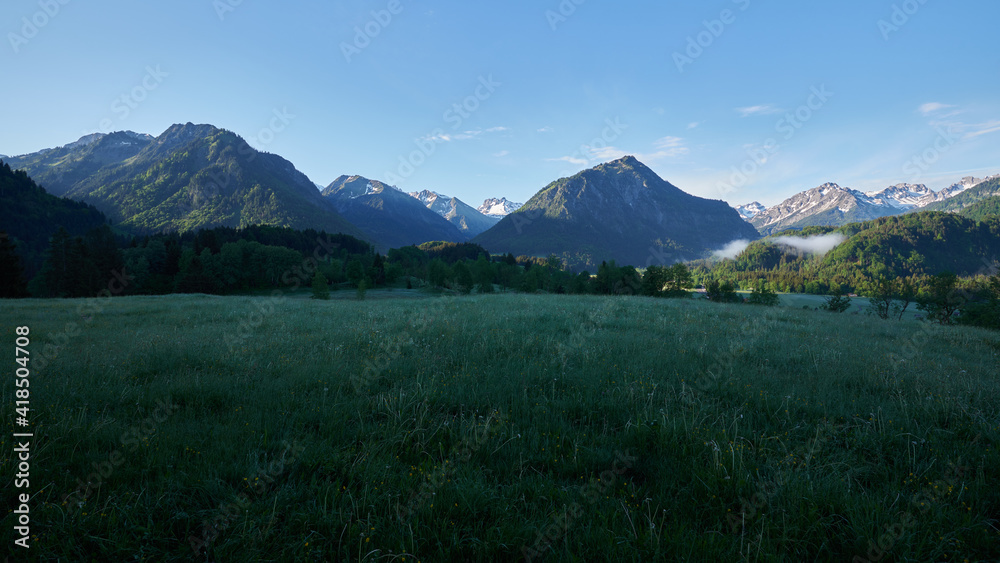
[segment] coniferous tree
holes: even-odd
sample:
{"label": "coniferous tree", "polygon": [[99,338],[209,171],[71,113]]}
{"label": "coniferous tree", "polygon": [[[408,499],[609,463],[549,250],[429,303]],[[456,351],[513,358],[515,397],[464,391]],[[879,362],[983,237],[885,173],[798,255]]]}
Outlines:
{"label": "coniferous tree", "polygon": [[385,285],[386,281],[386,277],[385,264],[383,258],[380,254],[375,254],[374,260],[370,269],[368,277],[374,282],[374,286]]}
{"label": "coniferous tree", "polygon": [[17,253],[15,246],[6,233],[0,233],[0,298],[22,298],[28,296],[27,285],[24,279],[24,268],[21,258]]}
{"label": "coniferous tree", "polygon": [[88,232],[84,239],[88,256],[95,266],[100,277],[105,280],[105,284],[113,277],[115,272],[121,272],[124,266],[123,255],[118,243],[110,227],[105,224]]}
{"label": "coniferous tree", "polygon": [[470,270],[465,261],[459,261],[452,267],[456,285],[455,289],[463,293],[469,293],[473,286],[473,278]]}
{"label": "coniferous tree", "polygon": [[641,293],[646,296],[661,296],[664,288],[667,284],[669,275],[669,270],[660,265],[651,265],[645,271],[642,278]]}
{"label": "coniferous tree", "polygon": [[64,227],[60,226],[51,238],[41,270],[28,286],[33,295],[41,297],[69,297],[71,293],[72,279],[70,270],[72,261],[70,256],[73,251],[73,242],[68,232]]}
{"label": "coniferous tree", "polygon": [[327,280],[321,272],[317,270],[312,281],[312,298],[315,299],[326,300],[330,299],[330,294]]}
{"label": "coniferous tree", "polygon": [[681,263],[677,263],[670,267],[667,273],[667,295],[670,297],[687,297],[687,290],[693,286],[693,280],[691,272],[685,264]]}
{"label": "coniferous tree", "polygon": [[352,285],[359,286],[361,281],[364,279],[364,268],[361,262],[357,257],[347,263],[346,270],[346,275],[349,281]]}

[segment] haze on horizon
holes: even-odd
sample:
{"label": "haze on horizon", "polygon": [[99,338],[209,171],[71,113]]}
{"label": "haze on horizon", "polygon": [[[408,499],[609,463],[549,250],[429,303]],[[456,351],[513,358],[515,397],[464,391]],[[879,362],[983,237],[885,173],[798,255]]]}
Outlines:
{"label": "haze on horizon", "polygon": [[1000,99],[996,98],[1000,41],[993,29],[1000,5],[984,0],[956,3],[927,0],[848,0],[837,4],[724,0],[687,6],[566,0],[475,5],[460,2],[389,0],[297,3],[293,6],[230,0],[206,0],[165,5],[111,0],[98,6],[67,0],[13,0],[0,6],[6,41],[0,50],[12,86],[0,92],[0,102],[8,111],[0,140],[0,153],[15,155],[70,143],[89,132],[127,130],[158,135],[173,123],[208,123],[240,133],[253,147],[285,157],[323,186],[345,173],[391,182],[405,191],[434,190],[477,205],[490,196],[524,202],[550,181],[630,153],[666,180],[692,194],[739,204],[756,200],[768,206],[827,181],[868,192],[901,182],[925,183],[936,191],[968,175],[983,176],[1000,172],[995,148],[1000,130]]}

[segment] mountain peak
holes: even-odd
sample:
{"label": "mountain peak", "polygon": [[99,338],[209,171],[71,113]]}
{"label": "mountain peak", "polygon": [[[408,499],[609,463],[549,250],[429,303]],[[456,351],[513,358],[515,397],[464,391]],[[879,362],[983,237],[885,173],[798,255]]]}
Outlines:
{"label": "mountain peak", "polygon": [[748,204],[736,206],[735,208],[745,220],[749,220],[761,213],[765,212],[767,208],[757,201]]}
{"label": "mountain peak", "polygon": [[671,264],[679,260],[699,257],[736,239],[755,239],[760,235],[724,202],[700,198],[686,193],[663,179],[633,156],[621,158],[555,181],[540,190],[516,213],[504,218],[493,228],[473,240],[493,252],[546,256],[551,253],[561,254],[573,267],[593,269],[605,259],[643,267],[653,264]]}
{"label": "mountain peak", "polygon": [[617,159],[594,167],[593,170],[608,170],[616,172],[620,171],[629,170],[634,171],[644,176],[656,175],[651,169],[634,156],[627,155]]}
{"label": "mountain peak", "polygon": [[162,143],[174,140],[184,142],[201,137],[209,137],[223,130],[209,124],[194,124],[189,122],[185,124],[174,124],[167,128],[157,139]]}
{"label": "mountain peak", "polygon": [[616,160],[612,161],[613,165],[615,163],[627,164],[625,165],[633,166],[637,164],[642,164],[635,156],[631,155],[626,155]]}
{"label": "mountain peak", "polygon": [[511,202],[505,197],[498,198],[490,198],[485,200],[477,209],[482,214],[493,217],[500,218],[504,217],[518,210],[524,204]]}

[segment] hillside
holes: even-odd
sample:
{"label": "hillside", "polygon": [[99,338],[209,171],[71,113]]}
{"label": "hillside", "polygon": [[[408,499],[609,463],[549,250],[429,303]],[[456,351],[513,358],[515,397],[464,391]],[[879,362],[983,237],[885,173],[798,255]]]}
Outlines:
{"label": "hillside", "polygon": [[61,225],[73,236],[82,236],[92,229],[108,222],[106,217],[91,205],[54,196],[38,185],[22,170],[14,170],[5,162],[0,165],[0,232],[4,232],[16,243],[17,251],[24,261],[26,277],[31,278],[41,266],[50,239]]}
{"label": "hillside", "polygon": [[154,140],[153,136],[127,131],[105,134],[98,133],[85,136],[75,142],[59,147],[40,151],[7,159],[12,168],[24,170],[50,193],[57,196],[63,196],[75,186],[95,174],[104,167],[119,165],[138,154]]}
{"label": "hillside", "polygon": [[958,213],[973,220],[982,221],[994,216],[1000,215],[1000,196],[990,196],[966,207]]}
{"label": "hillside", "polygon": [[669,264],[679,260],[697,258],[736,239],[756,239],[759,235],[737,212],[723,202],[694,197],[666,182],[635,158],[629,156],[553,182],[538,192],[517,211],[508,215],[494,227],[472,240],[493,252],[535,256],[560,255],[572,268],[594,270],[602,261],[611,260],[642,267],[652,264]]}
{"label": "hillside", "polygon": [[137,233],[184,231],[222,226],[238,228],[253,225],[269,225],[305,229],[310,228],[360,237],[365,235],[345,219],[318,192],[312,182],[288,161],[276,155],[258,152],[234,133],[211,126],[188,124],[171,127],[154,140],[121,147],[123,160],[115,161],[106,144],[125,141],[120,135],[109,135],[70,150],[64,158],[53,160],[44,154],[22,159],[28,168],[49,167],[41,176],[53,178],[64,196],[92,204],[122,227]]}
{"label": "hillside", "polygon": [[994,176],[986,181],[947,200],[933,204],[927,207],[927,210],[939,211],[958,212],[978,202],[994,196],[1000,196],[1000,176]]}
{"label": "hillside", "polygon": [[957,214],[938,212],[921,212],[877,219],[836,228],[826,227],[808,228],[801,232],[791,231],[779,234],[800,237],[841,235],[845,240],[824,255],[807,254],[780,243],[773,236],[754,242],[734,259],[725,260],[711,267],[712,277],[745,280],[765,278],[778,283],[784,290],[807,291],[810,283],[835,281],[854,289],[874,277],[883,276],[895,278],[934,275],[947,271],[963,276],[986,273],[1000,255],[1000,217],[992,216],[981,222]]}

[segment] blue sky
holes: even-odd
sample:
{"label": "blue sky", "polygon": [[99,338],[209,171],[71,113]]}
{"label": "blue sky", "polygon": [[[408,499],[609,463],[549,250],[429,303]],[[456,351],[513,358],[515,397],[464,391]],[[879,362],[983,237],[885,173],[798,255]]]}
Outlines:
{"label": "blue sky", "polygon": [[20,154],[67,143],[93,131],[131,130],[157,135],[175,122],[210,123],[242,134],[254,147],[284,156],[316,182],[326,185],[342,174],[358,174],[392,183],[407,191],[430,189],[476,204],[496,195],[523,202],[553,179],[632,153],[665,179],[692,194],[738,204],[756,200],[770,206],[795,193],[829,181],[868,191],[908,180],[940,189],[966,175],[1000,174],[1000,34],[996,33],[1000,4],[994,0],[849,0],[822,2],[744,0],[617,2],[594,0],[549,0],[481,2],[387,0],[267,2],[260,0],[179,0],[170,3],[128,0],[6,0],[0,7],[0,58],[7,81],[0,94],[4,114],[0,154]]}

